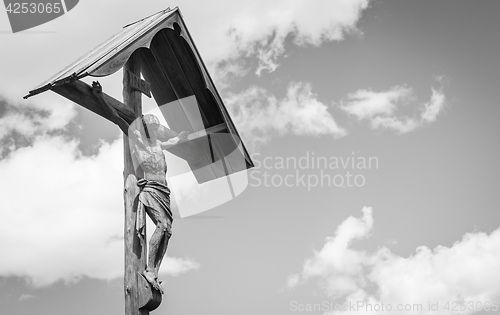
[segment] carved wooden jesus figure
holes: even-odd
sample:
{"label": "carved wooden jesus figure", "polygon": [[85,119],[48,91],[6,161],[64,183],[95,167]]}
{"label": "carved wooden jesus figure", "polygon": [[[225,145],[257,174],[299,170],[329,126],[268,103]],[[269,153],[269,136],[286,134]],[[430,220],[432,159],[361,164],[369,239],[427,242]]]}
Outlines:
{"label": "carved wooden jesus figure", "polygon": [[[145,211],[157,227],[150,240],[148,253],[147,266],[142,274],[145,278],[154,288],[163,293],[163,289],[158,278],[158,274],[161,263],[166,252],[169,240],[172,234],[171,230],[173,219],[170,207],[170,191],[167,185],[166,176],[167,166],[163,150],[187,140],[188,132],[184,131],[165,142],[158,141],[157,135],[160,124],[158,118],[153,115],[142,116],[135,124],[134,129],[123,119],[117,113],[113,108],[102,99],[102,88],[98,82],[93,82],[93,93],[99,100],[109,119],[118,125],[123,132],[130,138],[132,158],[137,172],[139,165],[144,175],[138,180],[137,184],[140,188],[138,207],[143,207]],[[139,233],[143,233],[145,222],[144,218],[139,215],[144,212],[139,208],[136,227]]]}
{"label": "carved wooden jesus figure", "polygon": [[[166,253],[168,242],[172,234],[171,229],[173,220],[172,213],[170,209],[170,191],[167,185],[166,178],[167,166],[163,150],[187,140],[187,132],[182,132],[176,137],[172,138],[165,142],[160,142],[157,138],[158,129],[160,125],[157,117],[153,115],[146,115],[142,117],[143,133],[138,130],[133,131],[134,136],[131,136],[133,146],[131,146],[133,157],[141,167],[144,173],[144,177],[138,180],[137,184],[141,189],[139,196],[139,207],[144,207],[147,214],[155,224],[156,228],[151,238],[149,245],[148,259],[147,267],[143,274],[147,281],[153,285],[156,289],[163,293],[163,289],[158,278],[159,269],[163,258]],[[137,226],[140,233],[145,223],[144,219],[139,218]],[[143,213],[140,208],[137,213]]]}

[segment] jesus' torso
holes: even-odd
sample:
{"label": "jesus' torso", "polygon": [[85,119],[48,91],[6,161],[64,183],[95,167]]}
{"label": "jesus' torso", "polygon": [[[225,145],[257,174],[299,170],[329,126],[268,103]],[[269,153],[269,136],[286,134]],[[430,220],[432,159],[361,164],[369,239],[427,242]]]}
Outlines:
{"label": "jesus' torso", "polygon": [[156,146],[146,145],[146,148],[136,148],[135,156],[139,165],[141,166],[144,172],[144,178],[149,180],[156,181],[161,183],[166,184],[166,176],[167,166],[164,154],[160,146],[159,142],[157,142]]}

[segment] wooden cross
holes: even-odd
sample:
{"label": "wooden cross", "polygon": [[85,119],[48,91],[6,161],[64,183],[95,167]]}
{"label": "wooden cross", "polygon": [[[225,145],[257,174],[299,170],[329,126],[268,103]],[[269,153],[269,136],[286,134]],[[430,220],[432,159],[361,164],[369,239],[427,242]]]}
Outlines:
{"label": "wooden cross", "polygon": [[[139,191],[137,184],[137,179],[131,154],[129,139],[125,134],[123,141],[124,149],[124,197],[125,219],[124,239],[125,247],[125,273],[124,277],[125,315],[146,315],[157,308],[162,300],[162,294],[151,286],[141,274],[146,269],[147,251],[147,242],[145,229],[143,235],[139,234],[136,229],[137,211],[137,198]],[[148,83],[140,78],[140,55],[133,53],[123,67],[123,103],[104,93],[101,93],[101,100],[97,99],[89,85],[75,78],[65,84],[52,88],[53,91],[115,123],[103,110],[99,102],[104,101],[116,111],[126,122],[131,122],[142,116],[142,94],[148,94]],[[191,163],[198,163],[202,150],[195,142],[189,141],[167,149],[172,153]],[[188,140],[195,140],[212,133],[219,131],[221,127],[215,127],[192,133],[188,136]],[[178,133],[162,125],[159,131],[158,138],[163,141],[176,136]]]}
{"label": "wooden cross", "polygon": [[[189,165],[199,183],[205,182],[253,167],[250,157],[243,144],[187,29],[178,8],[169,8],[124,27],[120,32],[59,73],[44,84],[31,91],[25,98],[50,90],[113,122],[118,123],[102,107],[103,102],[128,124],[132,124],[142,113],[141,95],[154,96],[158,105],[164,104],[173,105],[163,107],[162,113],[168,124],[178,131],[186,130],[190,132],[188,136],[189,141],[167,148],[169,152],[185,160]],[[149,284],[141,274],[146,267],[147,258],[145,233],[138,234],[136,228],[138,195],[139,191],[128,138],[124,134],[124,190],[125,224],[124,236],[125,248],[125,276],[124,286],[126,315],[146,315],[160,305],[163,296]],[[98,77],[112,74],[123,67],[123,103],[103,92],[96,96],[92,87],[79,79],[90,75]],[[184,108],[170,103],[187,97],[194,97],[198,103],[195,109],[200,115],[199,119],[193,118],[193,108]],[[158,131],[158,140],[163,142],[175,136],[179,133],[161,125]],[[228,138],[210,137],[215,133],[226,133]],[[142,81],[141,74],[147,79]]]}
{"label": "wooden cross", "polygon": [[[153,289],[149,283],[142,277],[141,272],[146,269],[147,249],[145,234],[145,230],[142,237],[136,233],[136,224],[137,216],[136,211],[145,211],[137,208],[137,197],[139,190],[131,157],[128,138],[124,134],[124,192],[125,226],[124,236],[125,248],[125,274],[124,278],[125,294],[125,314],[128,315],[136,314],[145,315],[159,306],[162,300],[162,297],[159,291]],[[131,87],[128,73],[138,76],[140,76],[140,66],[133,54],[124,66],[123,73],[123,97],[124,105],[133,110],[135,118],[142,116],[142,110],[141,91]]]}
{"label": "wooden cross", "polygon": [[[157,308],[162,300],[162,295],[149,284],[141,274],[146,267],[147,251],[147,241],[145,237],[146,233],[139,234],[136,229],[137,211],[144,211],[137,208],[137,197],[139,193],[135,171],[131,156],[128,137],[124,135],[123,143],[124,147],[124,197],[125,219],[124,239],[125,249],[125,273],[124,277],[125,315],[145,315]],[[133,53],[124,66],[123,71],[123,103],[102,92],[102,99],[115,109],[118,113],[128,121],[142,116],[142,105],[141,94],[145,92],[137,88],[137,81],[131,81],[132,78],[141,76],[138,56]],[[99,105],[99,100],[92,93],[92,88],[82,81],[73,80],[67,84],[54,88],[55,92],[109,119]],[[196,157],[196,145],[186,143],[184,147],[172,149],[188,159]],[[162,138],[175,136],[176,132],[163,127]],[[143,87],[148,84],[142,83]]]}

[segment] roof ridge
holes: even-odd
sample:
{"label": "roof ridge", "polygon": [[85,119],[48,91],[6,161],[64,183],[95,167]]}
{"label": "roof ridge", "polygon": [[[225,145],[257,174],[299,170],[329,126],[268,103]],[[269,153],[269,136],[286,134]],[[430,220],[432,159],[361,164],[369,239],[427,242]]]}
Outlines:
{"label": "roof ridge", "polygon": [[140,22],[153,16],[162,13],[169,11],[171,11],[170,7],[165,8],[167,9],[161,10],[155,13],[141,19],[123,26],[123,28],[125,28]]}

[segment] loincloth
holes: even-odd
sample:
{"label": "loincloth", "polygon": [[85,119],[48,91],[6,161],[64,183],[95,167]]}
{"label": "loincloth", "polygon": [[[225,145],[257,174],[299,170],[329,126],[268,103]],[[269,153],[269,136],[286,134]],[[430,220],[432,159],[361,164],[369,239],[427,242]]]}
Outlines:
{"label": "loincloth", "polygon": [[147,212],[156,225],[157,218],[165,216],[172,222],[173,220],[173,216],[170,207],[170,189],[164,184],[158,182],[145,179],[139,179],[137,183],[141,190],[140,190],[138,198],[138,203],[136,227],[137,231],[141,234],[144,234],[145,218],[144,212]]}

